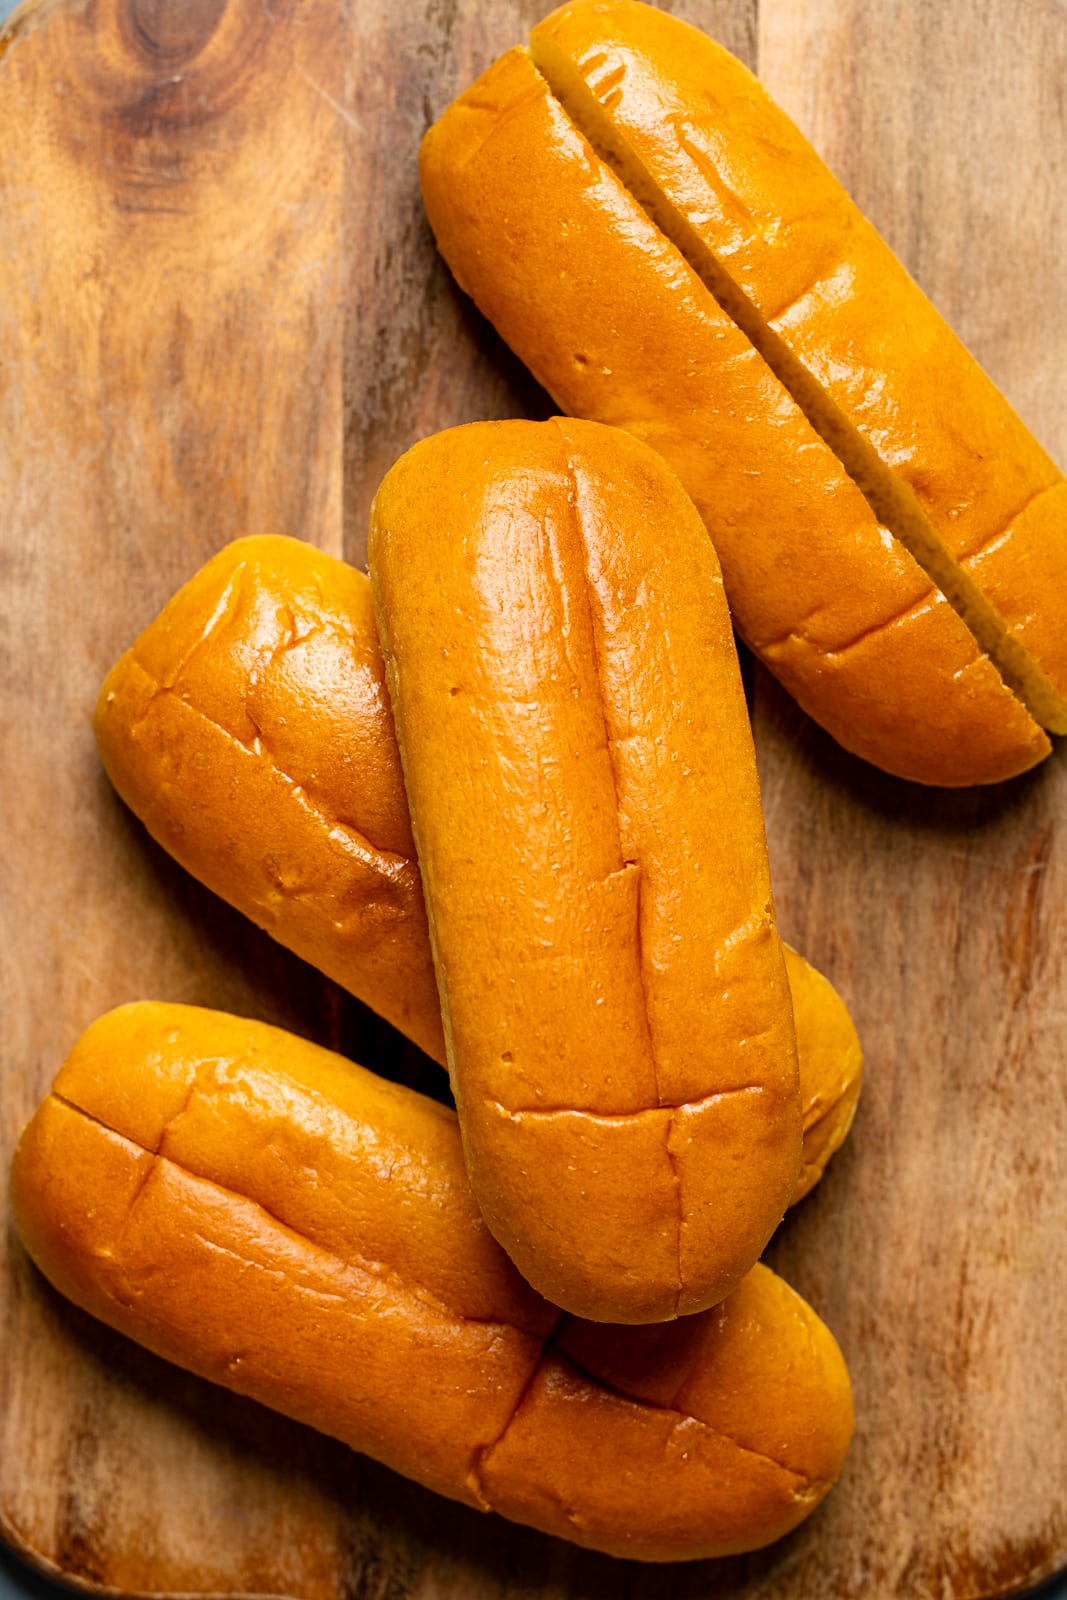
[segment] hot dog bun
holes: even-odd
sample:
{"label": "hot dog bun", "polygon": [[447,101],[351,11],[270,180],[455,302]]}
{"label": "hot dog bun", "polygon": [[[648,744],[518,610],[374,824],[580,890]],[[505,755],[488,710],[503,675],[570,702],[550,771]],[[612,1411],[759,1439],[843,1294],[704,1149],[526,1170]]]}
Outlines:
{"label": "hot dog bun", "polygon": [[933,572],[1044,726],[1067,733],[1067,481],[808,143],[741,62],[698,30],[638,0],[579,0],[554,12],[531,35],[532,56],[564,95],[570,87],[603,122],[620,163],[644,174],[702,246],[724,303],[789,386],[895,532]]}
{"label": "hot dog bun", "polygon": [[[230,543],[184,585],[109,673],[99,696],[95,724],[102,760],[118,792],[159,842],[195,877],[401,1028],[440,1063],[446,1059],[438,998],[395,736],[387,699],[367,576],[298,540],[262,535]],[[863,1057],[848,1010],[829,982],[787,947],[786,968],[795,1020],[805,1136],[799,1195],[810,1188],[849,1129],[860,1084]],[[371,854],[349,847],[351,834],[335,832],[340,818],[388,848]]]}
{"label": "hot dog bun", "polygon": [[828,979],[787,945],[782,944],[791,997],[798,1049],[803,1125],[803,1147],[801,1171],[791,1204],[805,1197],[819,1180],[833,1154],[842,1146],[853,1121],[862,1082],[862,1049],[849,1011]]}
{"label": "hot dog bun", "polygon": [[700,517],[658,455],[616,429],[556,419],[472,425],[439,434],[410,450],[385,476],[372,509],[369,556],[375,607],[425,895],[450,1068],[473,1190],[490,1228],[528,1280],[557,1305],[593,1320],[648,1323],[698,1311],[724,1297],[758,1257],[798,1183],[801,1122],[792,1013],[775,924],[752,739],[718,566]]}
{"label": "hot dog bun", "polygon": [[[660,451],[693,497],[717,546],[737,630],[807,711],[847,748],[899,776],[939,786],[992,782],[1020,773],[1049,752],[1049,741],[984,651],[995,648],[1008,678],[1050,728],[1063,726],[1047,691],[1053,654],[1038,666],[956,565],[931,561],[932,537],[920,548],[914,517],[902,520],[898,498],[871,491],[872,464],[852,449],[845,465],[829,442],[828,407],[813,409],[807,389],[796,399],[713,293],[703,236],[675,230],[674,167],[654,183],[621,140],[617,109],[625,104],[660,153],[689,116],[714,143],[706,104],[693,99],[689,63],[708,42],[694,30],[641,6],[589,4],[568,8],[534,32],[532,58],[519,48],[500,59],[430,128],[421,151],[423,195],[437,242],[455,276],[565,411],[622,426]],[[1040,610],[1063,640],[1059,535],[1046,553],[1019,560],[1014,577],[1032,576],[1021,611]],[[863,359],[872,406],[913,322],[894,311]],[[1033,445],[993,419],[1004,481],[1044,481],[1049,470]],[[675,40],[668,58],[638,69],[639,42],[620,43],[624,19]],[[720,215],[732,242],[745,226],[744,207],[702,192],[691,216]],[[663,123],[656,98],[675,66],[685,79],[687,112]],[[789,167],[799,216],[808,205],[806,172]],[[759,187],[771,157],[749,160],[747,184]],[[895,400],[904,429],[911,429],[907,387]],[[1058,500],[1052,493],[1026,517],[1051,515]],[[778,251],[778,227],[765,219],[765,234]],[[834,306],[827,306],[820,326],[833,326]],[[596,88],[582,98],[583,72]]]}
{"label": "hot dog bun", "polygon": [[94,725],[102,758],[116,789],[157,840],[188,870],[291,949],[370,1005],[441,1061],[444,1048],[422,896],[367,580],[354,569],[294,540],[262,538],[229,546],[186,584],[107,676],[98,700]]}
{"label": "hot dog bun", "polygon": [[664,1330],[591,1327],[561,1316],[526,1286],[485,1229],[469,1190],[455,1117],[437,1104],[269,1026],[187,1007],[147,1003],[119,1008],[95,1022],[80,1040],[20,1141],[12,1176],[15,1217],[27,1250],[54,1285],[86,1310],[169,1360],[331,1434],[443,1494],[603,1551],[648,1560],[687,1559],[754,1548],[784,1534],[814,1509],[840,1471],[853,1425],[848,1379],[839,1349],[812,1310],[768,1270],[756,1266],[724,1305]]}

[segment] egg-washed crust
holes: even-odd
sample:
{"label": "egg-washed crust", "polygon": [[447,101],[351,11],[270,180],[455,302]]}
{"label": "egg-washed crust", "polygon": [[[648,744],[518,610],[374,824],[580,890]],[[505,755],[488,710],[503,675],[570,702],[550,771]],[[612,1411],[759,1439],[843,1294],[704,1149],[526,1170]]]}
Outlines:
{"label": "egg-washed crust", "polygon": [[882,521],[925,567],[1038,720],[1056,732],[1067,732],[1067,631],[1059,598],[1067,592],[1067,481],[819,158],[744,65],[702,32],[636,0],[576,1],[547,17],[530,35],[531,58],[589,137],[604,133],[610,160],[770,365],[865,493]]}
{"label": "egg-washed crust", "polygon": [[[644,171],[613,120],[620,72],[603,70],[602,52],[578,53],[608,108],[558,66],[569,18],[611,36],[617,9],[642,15],[649,8],[578,5],[545,22],[533,35],[535,62],[520,48],[499,59],[430,129],[422,149],[423,194],[438,244],[460,282],[566,411],[623,426],[663,453],[694,498],[718,548],[737,629],[804,707],[846,747],[900,776],[943,786],[997,781],[1026,769],[1049,752],[1049,741],[1009,689],[968,626],[903,543],[888,532],[865,495],[857,445],[843,466],[833,432],[806,392],[792,396],[750,340],[714,296],[727,279],[704,242]],[[1009,643],[1005,666],[1052,726],[1057,723],[1044,672]],[[967,614],[988,646],[1005,632],[976,599]],[[956,600],[967,575],[940,562],[937,575]],[[893,511],[893,533],[910,531]],[[703,37],[684,27],[686,46]]]}
{"label": "egg-washed crust", "polygon": [[[443,1063],[445,1051],[424,907],[366,575],[298,540],[265,534],[228,544],[185,584],[108,674],[99,697],[95,725],[102,759],[115,787],[160,844],[197,878],[292,949],[335,978]],[[829,982],[786,946],[786,973],[794,1009],[804,1132],[801,1192],[807,1192],[848,1130],[863,1061],[849,1013]],[[356,845],[355,833],[387,845],[369,850]]]}
{"label": "egg-washed crust", "polygon": [[524,1283],[490,1236],[470,1195],[455,1116],[435,1103],[265,1024],[183,1006],[143,1003],[109,1012],[83,1035],[20,1141],[11,1177],[16,1221],[29,1252],[58,1289],[92,1314],[167,1359],[326,1432],[447,1496],[608,1553],[648,1560],[690,1559],[755,1548],[787,1532],[813,1510],[840,1472],[853,1427],[849,1383],[840,1350],[812,1310],[769,1270],[756,1266],[724,1305],[668,1328],[629,1329],[583,1324],[547,1305]]}
{"label": "egg-washed crust", "polygon": [[806,1196],[822,1176],[829,1161],[846,1139],[856,1112],[862,1081],[863,1059],[859,1038],[847,1007],[829,980],[788,946],[783,946],[792,1001],[800,1067],[803,1126],[803,1151],[801,1172],[792,1204]]}
{"label": "egg-washed crust", "polygon": [[188,581],[110,671],[98,699],[94,726],[102,759],[115,788],[160,844],[201,881],[274,937],[360,998],[441,1061],[444,1050],[422,895],[366,576],[298,540],[266,536],[233,542]]}
{"label": "egg-washed crust", "polygon": [[655,1321],[701,1309],[723,1297],[760,1253],[796,1185],[802,1139],[793,1026],[773,909],[751,733],[715,554],[695,510],[660,457],[619,430],[556,418],[547,423],[476,424],[442,433],[410,450],[383,479],[372,514],[369,569],[427,907],[452,1078],[474,1191],[491,1228],[527,1278],[558,1305],[601,1321]]}

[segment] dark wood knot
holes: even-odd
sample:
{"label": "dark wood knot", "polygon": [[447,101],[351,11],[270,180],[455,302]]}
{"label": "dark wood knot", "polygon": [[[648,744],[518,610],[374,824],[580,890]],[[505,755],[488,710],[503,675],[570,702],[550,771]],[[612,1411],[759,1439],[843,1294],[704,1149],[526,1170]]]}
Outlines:
{"label": "dark wood knot", "polygon": [[227,0],[125,0],[129,38],[139,52],[153,63],[172,66],[192,60],[205,46],[217,28],[227,6]]}

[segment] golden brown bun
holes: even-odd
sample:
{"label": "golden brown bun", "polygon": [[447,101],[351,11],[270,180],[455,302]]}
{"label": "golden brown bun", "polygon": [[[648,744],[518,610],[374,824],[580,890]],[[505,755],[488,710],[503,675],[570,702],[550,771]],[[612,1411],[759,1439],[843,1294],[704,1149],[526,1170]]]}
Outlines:
{"label": "golden brown bun", "polygon": [[421,890],[367,581],[356,570],[298,541],[268,536],[232,543],[186,584],[108,674],[97,702],[95,729],[102,759],[118,792],[163,847],[194,875],[285,945],[365,1001],[431,1054],[443,1060],[443,1042]]}
{"label": "golden brown bun", "polygon": [[857,1033],[846,1005],[828,980],[787,945],[783,945],[798,1045],[803,1121],[803,1151],[801,1171],[792,1204],[805,1197],[820,1179],[829,1160],[846,1139],[854,1117],[862,1081],[862,1051]]}
{"label": "golden brown bun", "polygon": [[412,449],[386,474],[372,509],[369,556],[375,606],[430,924],[450,1069],[473,1189],[491,1230],[530,1282],[563,1308],[598,1321],[650,1322],[702,1309],[725,1296],[759,1255],[797,1185],[802,1136],[792,1015],[773,909],[752,739],[718,566],[701,520],[660,457],[624,434],[590,422],[474,424],[437,435]]}
{"label": "golden brown bun", "polygon": [[[95,726],[102,757],[115,787],[156,838],[192,874],[402,1028],[438,1061],[445,1059],[438,998],[392,720],[387,703],[367,576],[297,540],[262,535],[230,543],[179,591],[110,672],[100,693]],[[847,1131],[860,1082],[861,1052],[848,1012],[826,979],[786,947],[786,971],[794,1009],[804,1128],[801,1192],[806,1193]],[[354,885],[377,884],[377,892],[354,896],[349,916],[338,919],[331,895],[309,895],[301,885],[340,883],[333,818],[356,817],[375,838],[388,838],[394,860],[375,878],[356,857]],[[308,806],[304,791],[281,779],[264,741],[245,743],[224,730],[224,721],[241,730],[247,713],[262,726],[270,684],[270,725],[304,741],[301,772],[315,772],[316,810]],[[280,650],[293,629],[316,642],[316,649]],[[288,840],[288,886],[278,881],[279,845]],[[381,896],[399,888],[382,936]],[[194,682],[183,668],[194,646],[197,672]],[[168,694],[157,694],[156,681],[169,684]]]}
{"label": "golden brown bun", "polygon": [[839,1473],[853,1427],[849,1383],[841,1354],[824,1324],[779,1278],[756,1266],[725,1304],[667,1330],[590,1327],[562,1317],[529,1289],[488,1234],[469,1191],[455,1117],[441,1106],[276,1029],[196,1008],[147,1003],[113,1010],[86,1030],[21,1139],[11,1175],[16,1222],[29,1252],[56,1288],[105,1322],[181,1366],[331,1434],[439,1492],[591,1547],[648,1560],[696,1558],[757,1547],[787,1532],[814,1508]]}
{"label": "golden brown bun", "polygon": [[687,261],[578,130],[525,52],[516,48],[491,67],[427,134],[421,156],[424,201],[437,241],[459,282],[566,411],[621,426],[662,453],[695,501],[716,544],[737,629],[806,710],[848,749],[900,776],[935,785],[993,782],[1019,773],[1049,753],[1048,740],[980,649],[973,634],[905,547],[890,536],[837,456]]}
{"label": "golden brown bun", "polygon": [[771,330],[814,382],[811,402],[836,437],[842,459],[902,523],[918,518],[914,538],[939,541],[999,610],[1048,683],[1031,683],[1035,714],[1055,731],[1067,733],[1067,481],[805,139],[743,64],[699,30],[635,0],[579,0],[554,12],[530,36],[534,56],[548,73],[587,93],[594,108],[606,114],[611,133],[702,242],[746,299],[756,340]]}

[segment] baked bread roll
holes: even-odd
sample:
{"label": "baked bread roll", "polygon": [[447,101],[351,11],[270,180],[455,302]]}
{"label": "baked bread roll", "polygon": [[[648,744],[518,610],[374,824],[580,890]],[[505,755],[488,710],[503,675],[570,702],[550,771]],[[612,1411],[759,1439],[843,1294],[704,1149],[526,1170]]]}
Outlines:
{"label": "baked bread roll", "polygon": [[803,1138],[801,1171],[790,1205],[804,1198],[821,1178],[828,1163],[847,1137],[854,1117],[862,1081],[862,1052],[855,1026],[845,1005],[829,980],[788,945],[782,945],[794,1019],[801,1095]]}
{"label": "baked bread roll", "polygon": [[[109,673],[99,696],[95,726],[102,760],[118,792],[161,845],[201,882],[378,1011],[441,1063],[445,1058],[440,1011],[406,801],[366,575],[300,541],[262,535],[230,543],[184,585]],[[786,970],[794,1012],[804,1131],[802,1173],[795,1200],[812,1186],[849,1130],[860,1085],[863,1055],[848,1010],[830,983],[786,946]]]}
{"label": "baked bread roll", "polygon": [[123,1007],[94,1022],[76,1046],[20,1141],[11,1175],[16,1222],[28,1251],[51,1282],[84,1309],[169,1360],[336,1437],[441,1493],[599,1550],[646,1560],[697,1558],[754,1548],[786,1533],[814,1509],[840,1471],[853,1425],[847,1372],[833,1337],[806,1304],[767,1269],[755,1267],[723,1306],[668,1328],[632,1330],[580,1324],[550,1307],[525,1284],[487,1232],[468,1188],[455,1116],[437,1104],[272,1027],[190,1007],[147,1003]]}
{"label": "baked bread roll", "polygon": [[264,538],[232,544],[188,582],[109,673],[98,698],[94,727],[103,762],[118,792],[158,841],[199,879],[293,951],[362,999],[440,1061],[445,1055],[421,889],[367,579],[352,568],[292,539]]}
{"label": "baked bread roll", "polygon": [[847,748],[902,777],[945,786],[997,781],[1029,768],[1051,748],[1039,725],[1067,730],[1067,498],[1062,477],[806,143],[740,64],[694,29],[634,0],[578,1],[534,29],[529,48],[504,55],[428,132],[422,150],[423,199],[440,248],[458,280],[565,411],[622,426],[663,453],[697,504],[717,546],[737,631],[804,707]]}
{"label": "baked bread roll", "polygon": [[452,1082],[474,1194],[491,1230],[527,1279],[556,1304],[590,1319],[637,1324],[693,1313],[724,1298],[758,1257],[798,1184],[801,1121],[792,1012],[774,917],[752,736],[715,552],[691,503],[657,454],[616,429],[559,419],[470,425],[439,434],[410,450],[385,476],[372,507],[368,565],[427,909]]}

